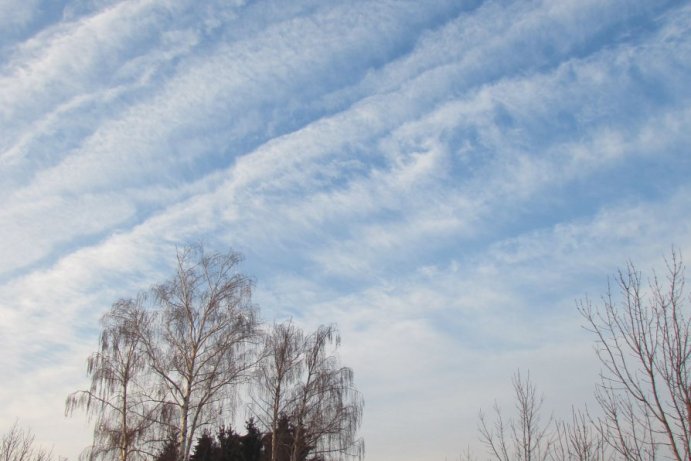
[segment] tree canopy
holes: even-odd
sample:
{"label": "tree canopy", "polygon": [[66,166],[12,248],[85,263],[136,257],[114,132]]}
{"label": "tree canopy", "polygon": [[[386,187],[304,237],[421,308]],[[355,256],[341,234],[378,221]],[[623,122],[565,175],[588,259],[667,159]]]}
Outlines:
{"label": "tree canopy", "polygon": [[[178,249],[173,277],[133,297],[117,300],[103,317],[99,348],[87,360],[87,372],[91,380],[90,388],[72,393],[67,398],[66,413],[83,409],[94,421],[93,443],[87,453],[90,459],[130,461],[155,457],[161,461],[214,460],[245,460],[294,461],[340,459],[352,455],[362,457],[363,445],[357,434],[362,414],[362,399],[354,384],[352,370],[340,364],[336,354],[341,339],[335,326],[322,326],[312,333],[305,333],[290,321],[266,328],[260,323],[258,307],[252,303],[252,280],[238,269],[242,256],[238,252],[208,253],[200,245]],[[242,437],[222,422],[233,418],[248,385],[254,400],[244,403],[257,416],[247,421],[246,432]],[[219,428],[215,435],[208,431]]]}

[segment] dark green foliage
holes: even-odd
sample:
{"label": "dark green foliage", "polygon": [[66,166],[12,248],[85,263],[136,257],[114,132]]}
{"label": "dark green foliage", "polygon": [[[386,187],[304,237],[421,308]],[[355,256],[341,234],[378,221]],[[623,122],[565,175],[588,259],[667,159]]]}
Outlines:
{"label": "dark green foliage", "polygon": [[246,429],[246,434],[240,438],[241,444],[240,442],[243,459],[243,461],[261,461],[262,449],[263,442],[262,441],[262,433],[257,427],[254,418],[251,417],[246,423],[245,427]]}
{"label": "dark green foliage", "polygon": [[[215,437],[206,431],[198,438],[189,461],[264,461],[263,441],[265,437],[257,427],[252,417],[246,424],[246,435],[237,434],[231,427],[220,427]],[[158,459],[155,461],[172,461],[168,459]]]}
{"label": "dark green foliage", "polygon": [[230,428],[221,427],[218,432],[217,437],[219,447],[220,461],[245,461],[244,459],[242,447],[242,438]]}
{"label": "dark green foliage", "polygon": [[165,443],[163,447],[159,453],[154,459],[154,461],[176,461],[178,456],[178,450],[177,437],[171,436]]}
{"label": "dark green foliage", "polygon": [[[283,413],[279,418],[276,431],[277,443],[277,461],[289,461],[291,452],[294,431],[288,417]],[[264,459],[267,461],[272,459],[272,440],[271,433],[268,433],[264,438],[264,451],[265,455]]]}
{"label": "dark green foliage", "polygon": [[198,438],[192,454],[190,458],[191,461],[221,461],[220,458],[221,451],[219,445],[209,433],[206,431]]}
{"label": "dark green foliage", "polygon": [[[206,431],[198,438],[189,461],[271,461],[271,432],[264,434],[257,428],[254,418],[250,418],[245,425],[246,432],[243,436],[235,432],[229,427],[220,427],[215,437]],[[299,441],[295,441],[296,428],[287,415],[283,414],[279,419],[277,431],[278,461],[290,461],[292,451],[297,448],[297,461],[324,461],[321,457],[309,456],[314,447],[307,446]],[[176,443],[172,441],[167,443],[164,449],[154,461],[175,461],[175,456],[177,449]]]}
{"label": "dark green foliage", "polygon": [[[300,433],[287,415],[282,414],[279,419],[277,429],[277,448],[278,450],[277,461],[290,461],[292,452],[296,450],[296,461],[322,461],[321,457],[309,457],[314,447],[305,445],[304,440],[296,440],[296,434]],[[271,461],[271,433],[267,433],[264,437],[263,441],[264,445],[263,455],[260,461]]]}

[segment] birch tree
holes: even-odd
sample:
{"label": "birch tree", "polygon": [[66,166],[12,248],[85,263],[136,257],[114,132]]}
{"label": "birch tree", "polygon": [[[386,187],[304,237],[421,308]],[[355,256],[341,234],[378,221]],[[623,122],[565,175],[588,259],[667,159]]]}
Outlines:
{"label": "birch tree", "polygon": [[103,316],[99,350],[87,359],[87,374],[91,380],[90,389],[71,393],[66,400],[66,415],[72,414],[77,408],[83,410],[95,420],[92,446],[88,450],[88,459],[115,459],[122,461],[147,458],[153,453],[150,444],[155,423],[162,418],[158,413],[161,408],[157,398],[151,395],[151,382],[139,332],[139,328],[147,314],[142,307],[143,298],[123,299],[113,304],[112,308]]}
{"label": "birch tree", "polygon": [[158,379],[165,396],[165,405],[172,409],[174,418],[170,423],[170,431],[177,434],[179,461],[188,461],[191,446],[200,429],[217,421],[218,416],[232,407],[234,387],[249,378],[257,332],[256,310],[251,301],[251,280],[237,270],[242,257],[236,252],[206,254],[202,247],[189,247],[178,251],[175,275],[168,281],[153,288],[153,295],[155,312],[151,322],[141,325],[140,336],[149,366]]}
{"label": "birch tree", "polygon": [[263,425],[271,434],[271,461],[302,461],[306,459],[337,460],[353,457],[363,458],[365,445],[356,435],[361,423],[364,401],[354,385],[352,369],[341,365],[336,353],[340,344],[340,337],[335,326],[322,326],[308,336],[290,322],[276,325],[266,336],[264,354],[258,374],[253,405],[253,411]]}
{"label": "birch tree", "polygon": [[309,450],[310,454],[318,459],[339,460],[354,456],[361,460],[364,456],[364,442],[356,435],[362,420],[364,401],[354,385],[353,372],[349,367],[341,366],[336,353],[340,343],[340,336],[335,325],[320,326],[315,332],[306,337],[303,347],[303,369],[300,380],[294,390],[293,409],[290,415],[294,428],[293,446],[291,452],[291,461],[300,461],[302,450]]}
{"label": "birch tree", "polygon": [[271,461],[277,461],[279,452],[279,423],[282,415],[287,415],[292,411],[294,387],[300,375],[302,367],[304,336],[301,330],[289,322],[275,324],[264,336],[262,358],[257,370],[257,380],[256,385],[252,391],[253,397],[252,409],[259,422],[269,429],[271,436]]}

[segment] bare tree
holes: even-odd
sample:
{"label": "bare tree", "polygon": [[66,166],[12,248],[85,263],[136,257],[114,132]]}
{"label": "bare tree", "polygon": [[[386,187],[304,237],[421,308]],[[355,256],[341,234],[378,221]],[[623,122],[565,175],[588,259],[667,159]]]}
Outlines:
{"label": "bare tree", "polygon": [[252,356],[257,334],[256,308],[251,303],[251,280],[237,270],[242,257],[236,252],[207,254],[201,246],[178,250],[176,273],[172,279],[153,288],[154,312],[150,321],[139,326],[140,338],[151,370],[159,379],[165,394],[165,404],[174,413],[174,420],[170,422],[169,432],[177,434],[180,461],[188,460],[192,443],[200,428],[217,422],[217,417],[233,403],[233,391],[236,385],[248,379],[253,362]]}
{"label": "bare tree", "polygon": [[0,461],[51,461],[53,457],[50,451],[35,446],[35,436],[30,430],[21,428],[16,421],[8,432],[3,435],[0,441]]}
{"label": "bare tree", "polygon": [[518,370],[512,380],[515,397],[516,417],[505,420],[499,407],[495,402],[494,409],[496,417],[494,422],[491,426],[482,412],[480,414],[480,423],[479,428],[482,441],[486,444],[489,454],[495,459],[501,461],[543,461],[547,459],[552,443],[549,432],[551,424],[551,419],[543,425],[540,414],[543,401],[542,397],[537,395],[536,387],[530,380],[529,373],[524,381]]}
{"label": "bare tree", "polygon": [[351,368],[341,366],[335,354],[340,344],[340,336],[334,325],[320,327],[313,333],[305,338],[304,346],[303,370],[301,379],[295,388],[293,400],[294,406],[290,416],[295,428],[295,432],[290,461],[299,461],[301,450],[309,446],[311,455],[323,459],[344,459],[348,457],[356,457],[360,459],[364,456],[364,442],[356,436],[362,420],[364,401],[354,385]]}
{"label": "bare tree", "polygon": [[[251,302],[251,280],[237,270],[242,257],[235,252],[206,254],[202,247],[189,247],[178,251],[176,271],[172,278],[131,300],[118,301],[104,318],[100,350],[89,359],[88,372],[92,379],[91,389],[70,394],[67,401],[67,413],[81,407],[95,419],[94,443],[89,455],[128,461],[140,456],[150,457],[167,446],[174,446],[178,461],[187,461],[196,435],[207,426],[217,424],[236,404],[239,386],[259,376],[260,389],[253,393],[255,414],[274,435],[283,420],[288,442],[282,449],[284,456],[299,461],[308,453],[321,459],[341,459],[350,455],[363,457],[364,445],[356,435],[362,418],[363,400],[353,383],[352,369],[339,365],[336,352],[341,340],[334,326],[322,327],[308,337],[290,323],[277,325],[265,336],[263,351],[257,351],[259,340],[257,310]],[[274,439],[272,454],[279,453]]]}
{"label": "bare tree", "polygon": [[559,421],[555,423],[556,429],[556,435],[550,451],[550,459],[554,461],[604,461],[614,459],[603,438],[601,430],[587,413],[572,408],[571,420],[567,421]]}
{"label": "bare tree", "polygon": [[141,307],[142,298],[134,299],[123,299],[113,304],[112,308],[103,317],[101,321],[103,328],[100,337],[100,348],[87,360],[87,373],[91,380],[91,388],[70,394],[66,402],[66,414],[70,414],[76,409],[82,409],[91,417],[95,417],[93,445],[88,449],[88,458],[116,459],[123,461],[146,458],[151,455],[152,451],[145,449],[155,422],[159,417],[155,414],[160,407],[149,395],[149,386],[146,361],[143,352],[138,329],[146,314]]}
{"label": "bare tree", "polygon": [[458,460],[461,461],[478,461],[476,457],[474,455],[469,446],[467,446],[465,452],[460,453]]}
{"label": "bare tree", "polygon": [[600,307],[596,309],[588,299],[579,303],[579,310],[587,321],[589,328],[597,337],[597,353],[603,367],[596,397],[604,413],[601,424],[605,439],[620,455],[629,460],[649,460],[663,455],[679,461],[691,459],[691,385],[687,363],[691,354],[691,339],[689,327],[688,305],[689,295],[685,291],[685,271],[680,255],[675,250],[666,262],[667,276],[663,281],[654,274],[647,287],[643,286],[641,273],[630,263],[618,275],[619,301],[615,300],[610,288]]}
{"label": "bare tree", "polygon": [[278,447],[278,427],[281,416],[290,414],[292,407],[291,397],[302,368],[304,336],[301,330],[289,322],[274,324],[272,329],[265,334],[261,361],[257,369],[257,385],[252,389],[253,399],[252,409],[259,422],[269,429],[271,436],[271,461],[276,461],[279,452]]}
{"label": "bare tree", "polygon": [[[263,358],[259,368],[253,408],[255,415],[271,433],[271,460],[275,461],[280,457],[279,453],[288,453],[291,461],[300,461],[309,456],[314,459],[344,459],[352,456],[361,458],[364,454],[364,443],[356,436],[362,418],[363,400],[353,383],[353,374],[350,368],[341,366],[336,354],[341,341],[335,326],[322,326],[308,336],[290,322],[276,325],[266,334]],[[280,425],[288,421],[290,436],[280,433]],[[291,446],[277,446],[280,442]]]}

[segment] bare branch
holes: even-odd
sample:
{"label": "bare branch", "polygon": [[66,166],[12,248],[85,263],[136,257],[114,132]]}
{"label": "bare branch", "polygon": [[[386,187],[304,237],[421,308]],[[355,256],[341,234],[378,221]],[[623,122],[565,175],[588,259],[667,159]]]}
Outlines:
{"label": "bare branch", "polygon": [[484,414],[480,412],[480,423],[479,428],[481,439],[488,448],[488,453],[495,459],[499,461],[517,460],[522,461],[543,461],[547,459],[552,442],[549,431],[552,425],[551,419],[543,425],[540,414],[543,400],[537,393],[536,388],[530,380],[529,373],[524,380],[518,370],[512,380],[515,398],[515,416],[506,422],[498,405],[494,404],[495,420],[493,426],[489,425]]}
{"label": "bare branch", "polygon": [[616,282],[619,290],[618,301],[609,289],[599,309],[594,308],[588,300],[579,302],[578,308],[597,339],[597,352],[604,369],[595,396],[604,413],[600,425],[605,441],[625,459],[651,459],[660,454],[679,461],[691,459],[691,439],[689,426],[691,417],[691,391],[687,361],[691,353],[689,322],[684,270],[680,255],[674,250],[667,262],[667,275],[663,282],[655,273],[647,287],[643,286],[641,273],[629,262],[624,270],[619,272]]}
{"label": "bare branch", "polygon": [[15,422],[7,433],[3,434],[0,440],[0,461],[52,461],[53,457],[52,452],[35,446],[35,436],[30,430],[21,428],[18,422]]}

